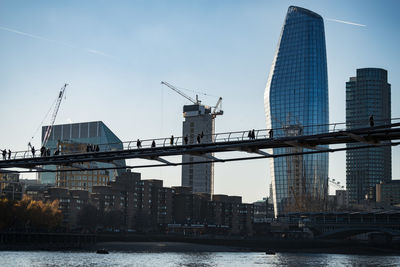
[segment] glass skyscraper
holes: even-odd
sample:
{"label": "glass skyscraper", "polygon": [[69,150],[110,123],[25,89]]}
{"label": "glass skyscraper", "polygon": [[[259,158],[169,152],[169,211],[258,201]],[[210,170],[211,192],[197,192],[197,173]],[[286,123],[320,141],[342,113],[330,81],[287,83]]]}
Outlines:
{"label": "glass skyscraper", "polygon": [[[265,91],[264,99],[267,123],[267,128],[273,128],[275,137],[315,134],[328,131],[329,115],[327,66],[324,24],[322,17],[314,12],[300,7],[289,6],[269,75]],[[319,210],[327,196],[328,182],[328,153],[313,154],[285,157],[271,159],[271,168],[273,199],[275,216],[292,211],[304,211]],[[288,148],[272,149],[273,154],[309,151],[301,146]]]}
{"label": "glass skyscraper", "polygon": [[[347,129],[364,128],[370,126],[369,117],[373,116],[375,125],[389,124],[391,116],[391,87],[387,80],[387,70],[376,68],[364,68],[362,69],[357,69],[357,75],[346,82],[346,123]],[[357,203],[365,198],[369,191],[382,181],[387,182],[391,180],[391,147],[388,146],[384,147],[378,147],[356,150],[348,150],[346,153],[346,182],[350,203]],[[360,146],[358,144],[347,144],[348,147]]]}

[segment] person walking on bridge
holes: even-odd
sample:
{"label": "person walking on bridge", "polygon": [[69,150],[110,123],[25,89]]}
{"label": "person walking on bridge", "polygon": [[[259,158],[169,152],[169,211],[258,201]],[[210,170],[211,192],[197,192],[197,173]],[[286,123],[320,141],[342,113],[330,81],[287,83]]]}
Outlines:
{"label": "person walking on bridge", "polygon": [[156,146],[155,140],[153,140],[151,146],[153,148],[157,147]]}
{"label": "person walking on bridge", "polygon": [[33,159],[35,157],[35,153],[36,151],[33,145],[31,149]]}
{"label": "person walking on bridge", "polygon": [[2,152],[3,158],[3,160],[6,160],[6,156],[7,152],[5,148]]}
{"label": "person walking on bridge", "polygon": [[8,160],[12,159],[11,158],[11,150],[9,148],[8,153]]}
{"label": "person walking on bridge", "polygon": [[269,132],[269,138],[272,139],[273,137],[273,129],[271,128]]}
{"label": "person walking on bridge", "polygon": [[369,119],[370,125],[370,127],[374,127],[374,118],[372,114]]}
{"label": "person walking on bridge", "polygon": [[136,144],[138,149],[142,147],[141,144],[141,142],[138,138]]}
{"label": "person walking on bridge", "polygon": [[40,150],[41,154],[41,157],[44,157],[46,154],[46,149],[43,145]]}
{"label": "person walking on bridge", "polygon": [[174,143],[174,137],[175,136],[171,135],[170,140],[170,145],[172,146]]}

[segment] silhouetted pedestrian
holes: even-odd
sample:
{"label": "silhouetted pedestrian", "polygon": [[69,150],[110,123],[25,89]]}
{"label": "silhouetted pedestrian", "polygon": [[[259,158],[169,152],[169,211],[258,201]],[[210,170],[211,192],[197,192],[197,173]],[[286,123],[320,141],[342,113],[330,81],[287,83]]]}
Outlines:
{"label": "silhouetted pedestrian", "polygon": [[46,153],[46,149],[43,145],[40,150],[41,154],[41,157],[44,157]]}
{"label": "silhouetted pedestrian", "polygon": [[184,142],[186,146],[188,143],[188,137],[187,134],[184,138]]}
{"label": "silhouetted pedestrian", "polygon": [[8,153],[8,160],[12,159],[11,158],[11,150],[9,148]]}
{"label": "silhouetted pedestrian", "polygon": [[253,128],[252,133],[252,139],[255,139],[256,138],[255,134],[255,130]]}
{"label": "silhouetted pedestrian", "polygon": [[99,145],[95,145],[95,151],[98,152],[99,152],[100,148],[99,150]]}
{"label": "silhouetted pedestrian", "polygon": [[153,148],[157,147],[156,146],[156,144],[155,140],[153,140],[151,146]]}
{"label": "silhouetted pedestrian", "polygon": [[374,118],[372,114],[369,119],[370,125],[370,127],[374,127]]}
{"label": "silhouetted pedestrian", "polygon": [[54,153],[55,156],[59,155],[60,152],[58,148]]}
{"label": "silhouetted pedestrian", "polygon": [[269,134],[269,138],[272,139],[273,137],[273,129],[270,129]]}
{"label": "silhouetted pedestrian", "polygon": [[204,132],[202,130],[201,135],[200,137],[203,138],[204,136]]}
{"label": "silhouetted pedestrian", "polygon": [[171,135],[170,140],[170,145],[172,146],[174,143],[174,137],[175,136]]}
{"label": "silhouetted pedestrian", "polygon": [[6,156],[7,152],[5,148],[2,152],[3,158],[3,160],[6,160]]}
{"label": "silhouetted pedestrian", "polygon": [[35,157],[35,153],[36,151],[34,147],[35,146],[32,146],[31,150],[33,158]]}
{"label": "silhouetted pedestrian", "polygon": [[201,140],[201,136],[202,135],[198,134],[197,139],[197,143],[200,144]]}
{"label": "silhouetted pedestrian", "polygon": [[137,147],[137,148],[141,148],[142,146],[141,147],[141,142],[138,138],[136,143]]}
{"label": "silhouetted pedestrian", "polygon": [[48,147],[46,151],[46,156],[50,156],[51,154],[50,150]]}
{"label": "silhouetted pedestrian", "polygon": [[250,129],[248,133],[248,138],[251,139],[252,139],[252,132]]}

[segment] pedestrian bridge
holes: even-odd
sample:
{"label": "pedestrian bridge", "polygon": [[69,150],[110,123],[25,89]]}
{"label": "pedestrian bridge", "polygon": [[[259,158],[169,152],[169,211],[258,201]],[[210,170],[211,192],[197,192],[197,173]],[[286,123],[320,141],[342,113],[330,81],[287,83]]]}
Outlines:
{"label": "pedestrian bridge", "polygon": [[[273,136],[269,129],[253,130],[254,134],[249,136],[249,130],[214,134],[211,138],[204,138],[212,142],[202,142],[203,139],[199,139],[193,143],[187,142],[183,136],[151,139],[140,140],[140,146],[137,146],[137,140],[123,142],[118,144],[122,149],[115,149],[115,144],[99,144],[99,151],[91,152],[60,153],[56,156],[52,150],[52,156],[33,156],[30,150],[12,152],[8,160],[8,154],[5,160],[0,160],[0,172],[55,172],[55,170],[45,170],[41,167],[48,165],[62,165],[74,168],[78,171],[83,171],[78,165],[85,162],[103,162],[112,163],[117,160],[132,159],[146,159],[152,163],[141,165],[86,169],[87,170],[97,170],[127,168],[138,168],[185,165],[181,162],[173,162],[165,158],[187,154],[200,157],[205,160],[187,163],[196,164],[214,162],[223,162],[272,158],[319,153],[323,153],[383,146],[399,146],[400,132],[400,118],[394,118],[391,123],[369,127],[365,127],[349,130],[343,129],[346,124],[340,123],[325,125],[318,125],[302,126],[302,128],[328,126],[329,132],[309,135],[283,136]],[[289,148],[292,147],[301,149],[287,149],[282,153],[273,155],[270,149],[275,148]],[[222,157],[225,152],[235,152],[245,152],[236,156]],[[358,143],[358,147],[346,147],[351,143]],[[275,133],[281,133],[283,129],[273,129]],[[329,145],[338,145],[330,149]],[[218,157],[213,154],[218,152]],[[68,168],[69,173],[72,168]]]}

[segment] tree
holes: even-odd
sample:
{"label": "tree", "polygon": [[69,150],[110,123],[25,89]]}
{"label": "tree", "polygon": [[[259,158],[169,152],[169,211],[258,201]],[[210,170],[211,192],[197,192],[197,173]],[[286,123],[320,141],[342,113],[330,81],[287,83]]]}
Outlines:
{"label": "tree", "polygon": [[32,228],[37,230],[40,229],[44,229],[51,230],[61,225],[62,219],[62,214],[58,207],[60,203],[56,200],[52,202],[48,202],[36,201],[25,195],[22,200],[15,202],[4,198],[0,200],[0,229],[4,230],[13,227],[17,229],[23,229]]}

